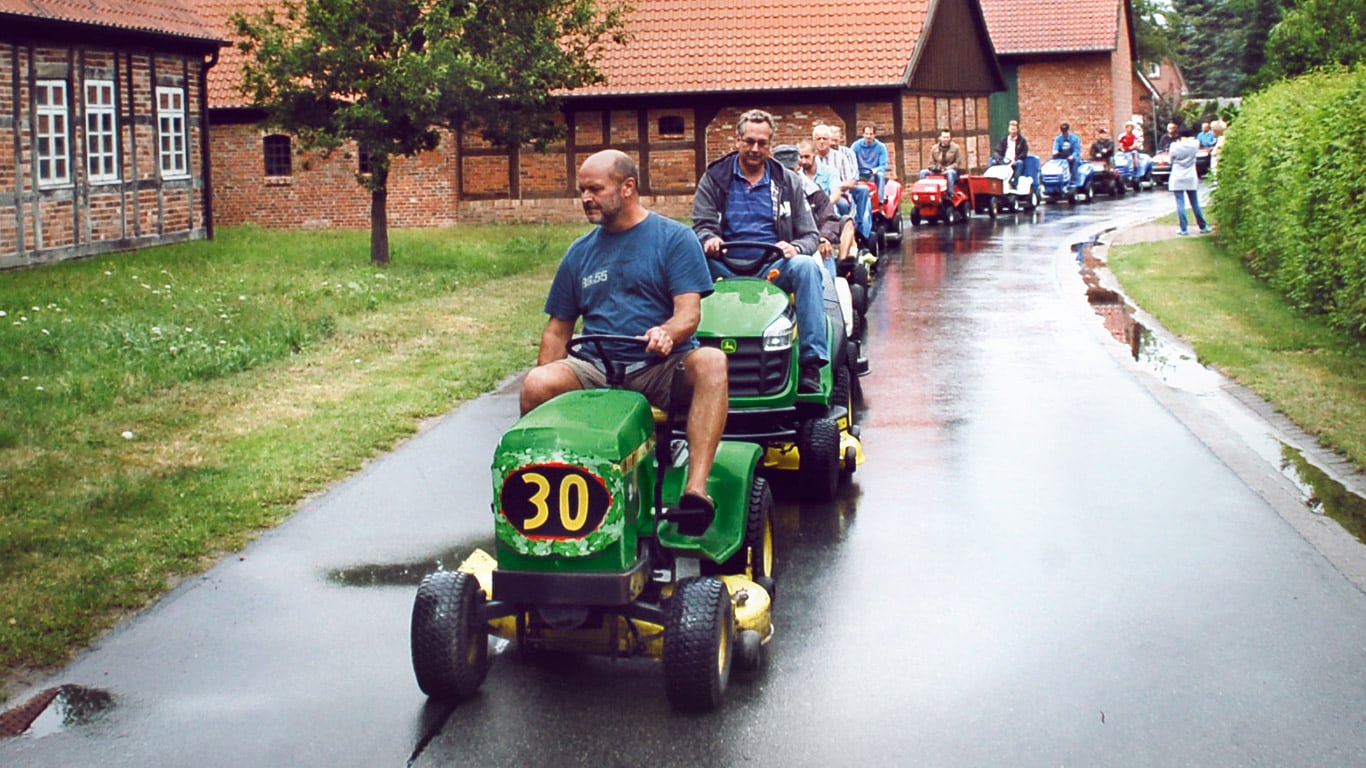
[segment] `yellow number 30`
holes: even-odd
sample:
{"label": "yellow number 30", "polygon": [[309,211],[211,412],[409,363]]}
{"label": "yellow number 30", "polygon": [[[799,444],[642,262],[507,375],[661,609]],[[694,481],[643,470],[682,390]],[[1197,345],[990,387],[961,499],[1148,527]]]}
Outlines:
{"label": "yellow number 30", "polygon": [[[569,474],[560,479],[557,502],[559,520],[565,532],[574,532],[580,530],[585,524],[589,516],[589,491],[587,483],[581,475]],[[551,481],[538,472],[526,472],[521,475],[523,481],[535,487],[529,500],[535,512],[523,525],[524,530],[532,531],[546,524],[550,520],[551,511],[547,502],[551,492]]]}

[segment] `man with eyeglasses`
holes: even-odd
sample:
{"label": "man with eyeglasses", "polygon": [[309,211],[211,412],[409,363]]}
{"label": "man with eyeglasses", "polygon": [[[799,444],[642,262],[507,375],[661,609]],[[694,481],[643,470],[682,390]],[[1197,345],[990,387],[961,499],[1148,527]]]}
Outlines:
{"label": "man with eyeglasses", "polygon": [[[800,368],[799,392],[820,391],[819,369],[829,360],[823,301],[826,272],[817,256],[819,237],[813,216],[806,199],[802,179],[770,156],[777,124],[771,114],[761,110],[751,110],[741,115],[737,123],[735,149],[710,164],[697,185],[692,213],[693,229],[708,257],[719,256],[723,242],[743,240],[776,244],[784,255],[765,265],[761,271],[776,285],[794,295],[797,314]],[[708,258],[713,277],[735,276],[718,259]],[[742,258],[759,255],[732,249],[731,255]]]}

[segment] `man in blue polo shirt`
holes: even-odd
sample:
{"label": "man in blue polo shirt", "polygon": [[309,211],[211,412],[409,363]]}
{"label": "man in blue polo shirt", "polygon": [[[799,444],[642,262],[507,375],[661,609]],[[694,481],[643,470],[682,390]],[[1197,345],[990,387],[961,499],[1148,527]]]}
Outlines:
{"label": "man in blue polo shirt", "polygon": [[[707,256],[719,255],[722,242],[742,240],[773,243],[783,250],[783,256],[762,268],[763,274],[775,273],[771,282],[795,295],[801,373],[798,387],[801,392],[820,391],[819,370],[829,359],[825,325],[823,281],[827,274],[818,257],[819,235],[799,177],[771,157],[772,140],[777,128],[772,115],[761,110],[751,110],[740,116],[736,131],[736,149],[710,164],[698,183],[693,206],[693,229]],[[713,276],[732,276],[724,265],[715,259],[707,260]],[[758,254],[740,253],[737,248],[732,255],[744,258]]]}

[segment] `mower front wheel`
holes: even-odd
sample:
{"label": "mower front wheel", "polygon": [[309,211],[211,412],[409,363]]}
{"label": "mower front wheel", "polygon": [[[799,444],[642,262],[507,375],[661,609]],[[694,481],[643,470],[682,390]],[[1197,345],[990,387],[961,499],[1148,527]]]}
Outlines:
{"label": "mower front wheel", "polygon": [[488,669],[488,627],[479,620],[479,608],[484,601],[484,594],[474,576],[462,572],[443,571],[427,575],[420,584],[414,605],[411,627],[411,653],[415,675],[420,689],[431,698],[459,700],[469,697],[481,686]]}
{"label": "mower front wheel", "polygon": [[710,576],[680,581],[669,603],[664,639],[663,660],[667,694],[671,704],[681,711],[704,712],[714,710],[723,701],[731,670],[735,622],[730,595],[723,582]]}

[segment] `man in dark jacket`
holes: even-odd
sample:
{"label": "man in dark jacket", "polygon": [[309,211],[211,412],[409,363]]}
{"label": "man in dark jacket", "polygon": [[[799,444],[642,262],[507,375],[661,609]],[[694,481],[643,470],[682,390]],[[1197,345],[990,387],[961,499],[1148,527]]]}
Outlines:
{"label": "man in dark jacket", "polygon": [[[819,391],[819,370],[829,359],[823,304],[825,270],[815,255],[819,247],[819,235],[799,177],[770,156],[776,124],[771,114],[760,110],[750,110],[741,116],[736,127],[736,149],[710,164],[698,183],[693,203],[693,229],[708,257],[718,256],[723,242],[740,240],[773,243],[782,250],[783,256],[764,266],[761,275],[773,274],[772,283],[795,295],[801,369],[799,390],[805,392]],[[732,276],[729,270],[714,257],[707,260],[714,277]],[[745,257],[754,255],[735,251],[731,255]]]}
{"label": "man in dark jacket", "polygon": [[1010,120],[1008,124],[1008,133],[999,142],[994,153],[998,163],[1012,166],[1012,176],[1010,180],[1010,186],[1014,187],[1023,171],[1025,160],[1028,155],[1028,142],[1020,132],[1017,120]]}

